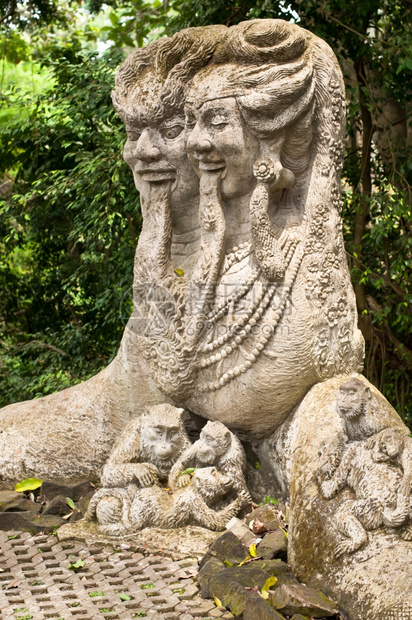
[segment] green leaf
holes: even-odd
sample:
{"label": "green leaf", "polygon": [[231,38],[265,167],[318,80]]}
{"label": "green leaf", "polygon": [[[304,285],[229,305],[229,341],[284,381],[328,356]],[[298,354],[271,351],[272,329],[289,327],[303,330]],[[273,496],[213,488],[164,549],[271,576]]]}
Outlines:
{"label": "green leaf", "polygon": [[67,497],[66,500],[67,505],[73,510],[77,509],[76,508],[74,501],[71,498]]}
{"label": "green leaf", "polygon": [[194,472],[196,468],[186,468],[180,475],[180,476],[187,475],[193,475]]}
{"label": "green leaf", "polygon": [[14,488],[15,491],[18,492],[32,491],[38,489],[42,484],[43,480],[35,478],[28,478],[16,484]]}
{"label": "green leaf", "polygon": [[85,563],[83,560],[79,559],[74,563],[70,564],[69,563],[68,569],[71,570],[75,571],[80,570],[83,566],[84,568]]}
{"label": "green leaf", "polygon": [[130,596],[125,593],[121,593],[120,595],[119,593],[119,598],[123,601],[128,601],[132,600]]}

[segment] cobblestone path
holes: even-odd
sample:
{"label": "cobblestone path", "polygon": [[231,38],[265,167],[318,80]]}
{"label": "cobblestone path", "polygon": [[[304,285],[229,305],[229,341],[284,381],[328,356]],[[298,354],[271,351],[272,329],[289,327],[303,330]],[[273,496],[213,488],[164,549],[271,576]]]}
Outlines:
{"label": "cobblestone path", "polygon": [[[142,617],[175,620],[189,620],[201,618],[233,618],[232,614],[201,598],[193,578],[197,570],[197,561],[189,559],[176,561],[160,556],[144,556],[126,549],[115,551],[111,547],[87,546],[73,542],[59,543],[53,535],[32,535],[26,532],[0,532],[0,617],[5,619],[24,620],[68,619],[85,620],[133,619]],[[68,568],[80,560],[76,570]]]}

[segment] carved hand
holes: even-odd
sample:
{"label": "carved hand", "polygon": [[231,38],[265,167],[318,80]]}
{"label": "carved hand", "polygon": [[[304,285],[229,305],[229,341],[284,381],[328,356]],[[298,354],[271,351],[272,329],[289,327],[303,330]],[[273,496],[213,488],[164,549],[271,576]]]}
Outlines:
{"label": "carved hand", "polygon": [[137,481],[141,487],[148,487],[152,486],[158,482],[157,477],[154,470],[153,466],[145,464],[141,464],[136,468],[135,475]]}
{"label": "carved hand", "polygon": [[176,482],[176,486],[177,488],[181,488],[185,487],[189,485],[191,480],[191,476],[188,474],[184,474],[178,478]]}

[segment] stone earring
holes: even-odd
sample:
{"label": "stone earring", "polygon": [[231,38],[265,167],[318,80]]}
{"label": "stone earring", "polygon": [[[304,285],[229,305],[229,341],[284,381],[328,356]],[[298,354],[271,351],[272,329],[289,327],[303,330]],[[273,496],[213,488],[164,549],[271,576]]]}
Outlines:
{"label": "stone earring", "polygon": [[[270,186],[281,187],[291,186],[289,184],[294,182],[294,176],[292,172],[283,168],[280,162],[276,162],[270,158],[263,158],[256,161],[253,168],[254,175],[257,180],[257,184],[252,194],[250,204],[250,210],[252,234],[252,241],[256,257],[265,276],[272,282],[283,279],[286,268],[285,258],[268,215],[269,201],[269,190]],[[286,180],[288,185],[283,185]]]}

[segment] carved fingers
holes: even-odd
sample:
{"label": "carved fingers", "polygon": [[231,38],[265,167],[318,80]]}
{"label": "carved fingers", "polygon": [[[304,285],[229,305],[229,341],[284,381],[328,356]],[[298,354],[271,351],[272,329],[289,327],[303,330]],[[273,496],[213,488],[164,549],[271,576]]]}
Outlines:
{"label": "carved fingers", "polygon": [[188,474],[184,474],[179,477],[176,482],[176,486],[177,488],[181,488],[185,487],[189,485],[191,480],[191,476]]}
{"label": "carved fingers", "polygon": [[148,487],[152,486],[158,482],[158,478],[153,470],[154,468],[146,464],[139,464],[136,468],[135,474],[135,478],[141,487]]}

